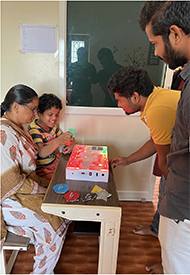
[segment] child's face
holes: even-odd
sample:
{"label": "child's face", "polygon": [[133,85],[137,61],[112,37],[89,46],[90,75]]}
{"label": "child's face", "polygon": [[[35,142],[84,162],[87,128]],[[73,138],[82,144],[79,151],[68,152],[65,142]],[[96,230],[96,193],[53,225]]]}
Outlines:
{"label": "child's face", "polygon": [[47,126],[51,128],[55,126],[55,125],[58,121],[59,119],[60,109],[58,109],[54,107],[53,107],[50,109],[45,110],[43,114],[40,113],[38,114],[41,121],[42,122]]}

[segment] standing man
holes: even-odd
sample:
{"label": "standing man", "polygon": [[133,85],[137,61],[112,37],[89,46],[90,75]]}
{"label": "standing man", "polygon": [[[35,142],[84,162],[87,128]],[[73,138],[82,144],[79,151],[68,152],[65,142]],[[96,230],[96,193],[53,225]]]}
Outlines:
{"label": "standing man", "polygon": [[[147,72],[141,68],[130,66],[121,69],[110,78],[108,85],[109,92],[114,93],[115,97],[118,102],[118,107],[122,107],[126,114],[127,115],[141,111],[141,120],[150,128],[151,137],[139,150],[126,157],[120,157],[120,156],[113,158],[110,162],[114,168],[118,166],[126,166],[149,157],[157,152],[158,156],[158,165],[162,173],[162,178],[159,189],[159,203],[164,192],[164,176],[166,179],[169,171],[168,169],[166,157],[170,150],[171,138],[171,133],[175,122],[177,106],[180,96],[180,91],[169,90],[154,86]],[[156,237],[157,236],[156,231],[153,231],[154,227],[157,231],[157,225],[158,215],[156,211],[151,227],[145,234],[150,234]],[[163,273],[161,263],[157,263],[152,267],[147,267],[146,270],[155,273]]]}
{"label": "standing man", "polygon": [[97,57],[102,67],[102,68],[97,74],[97,81],[99,84],[103,92],[104,92],[105,98],[104,102],[103,107],[115,107],[117,106],[117,102],[114,97],[114,95],[109,93],[108,90],[107,84],[109,80],[110,77],[117,71],[123,67],[119,64],[115,62],[113,53],[112,52],[109,48],[101,48],[98,52]]}
{"label": "standing man", "polygon": [[[170,150],[171,138],[171,133],[175,122],[177,106],[180,95],[180,91],[174,91],[154,86],[147,72],[143,69],[131,66],[121,69],[112,76],[108,83],[109,92],[114,93],[115,97],[118,101],[118,106],[123,108],[123,109],[127,115],[141,111],[141,120],[150,128],[151,137],[141,148],[130,155],[126,157],[120,157],[120,156],[113,158],[110,162],[114,168],[118,166],[127,166],[131,164],[147,158],[157,152],[158,156],[158,165],[162,173],[159,189],[159,196],[158,207],[163,196],[165,183],[164,176],[166,179],[169,172],[166,157]],[[143,232],[144,235],[151,235],[157,237],[159,218],[157,210],[150,227],[139,226]],[[150,266],[146,267],[146,270],[151,273],[162,274],[163,270],[161,263],[159,262]]]}
{"label": "standing man", "polygon": [[71,63],[72,64],[68,67],[67,74],[67,83],[70,84],[72,83],[71,104],[71,105],[78,106],[92,106],[92,101],[91,84],[96,84],[96,70],[94,65],[89,62],[88,61],[88,53],[86,49],[87,48],[82,47],[78,48],[77,53],[78,61]]}
{"label": "standing man", "polygon": [[176,115],[176,121],[172,132],[171,141],[171,150],[167,157],[169,173],[166,181],[164,197],[159,207],[160,218],[159,233],[159,237],[162,253],[162,262],[164,273],[171,274],[190,273],[190,182],[190,176],[189,172],[190,164],[189,160],[190,156],[189,142],[190,136],[190,16],[190,1],[146,1],[139,15],[139,23],[142,30],[146,32],[150,42],[155,46],[155,55],[160,57],[168,65],[170,69],[174,69],[179,66],[187,65],[179,75],[185,82],[182,89]]}
{"label": "standing man", "polygon": [[125,67],[113,74],[108,83],[108,89],[110,93],[114,93],[115,97],[118,102],[118,107],[121,107],[125,112],[128,115],[141,111],[141,120],[150,128],[151,138],[139,150],[127,157],[117,157],[111,160],[111,164],[114,164],[114,168],[119,165],[124,166],[147,158],[158,152],[158,164],[161,171],[166,179],[169,171],[167,166],[166,155],[170,152],[171,132],[175,122],[176,111],[178,102],[180,97],[180,91],[170,90],[154,86],[151,79],[146,70],[139,67],[129,66],[130,67]]}

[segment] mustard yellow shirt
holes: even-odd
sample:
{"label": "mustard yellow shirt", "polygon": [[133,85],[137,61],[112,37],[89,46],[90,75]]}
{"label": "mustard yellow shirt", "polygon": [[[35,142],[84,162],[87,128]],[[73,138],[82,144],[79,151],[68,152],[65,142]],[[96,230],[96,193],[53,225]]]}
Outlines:
{"label": "mustard yellow shirt", "polygon": [[154,87],[153,91],[148,98],[145,105],[144,109],[141,113],[141,119],[149,128],[154,143],[160,145],[164,145],[171,144],[171,135],[172,129],[174,125],[176,117],[176,112],[181,92],[182,91],[170,90],[159,87]]}

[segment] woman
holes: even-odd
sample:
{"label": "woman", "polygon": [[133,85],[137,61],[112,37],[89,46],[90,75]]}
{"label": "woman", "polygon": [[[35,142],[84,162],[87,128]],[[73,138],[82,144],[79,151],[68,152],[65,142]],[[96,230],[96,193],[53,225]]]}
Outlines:
{"label": "woman", "polygon": [[37,149],[25,125],[33,121],[36,114],[39,101],[37,93],[30,87],[20,84],[11,88],[8,92],[3,103],[1,105],[1,128],[0,132],[1,136],[1,155],[2,159],[1,172],[1,192],[2,220],[1,224],[2,226],[1,234],[3,239],[6,235],[7,230],[18,235],[29,237],[32,243],[35,247],[35,254],[32,274],[52,274],[55,266],[59,258],[64,241],[69,221],[56,216],[44,213],[41,209],[41,205],[43,200],[46,188],[42,186],[47,186],[48,182],[35,174],[35,164]]}

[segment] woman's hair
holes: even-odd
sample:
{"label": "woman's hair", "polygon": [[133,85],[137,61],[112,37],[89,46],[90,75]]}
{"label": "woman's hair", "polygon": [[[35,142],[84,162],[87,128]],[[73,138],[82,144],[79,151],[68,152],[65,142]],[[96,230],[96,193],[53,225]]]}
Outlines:
{"label": "woman's hair", "polygon": [[44,93],[43,95],[39,97],[39,99],[38,112],[42,114],[48,109],[50,109],[54,107],[61,110],[62,108],[62,103],[60,99],[55,95],[51,93],[47,94],[48,93]]}
{"label": "woman's hair", "polygon": [[38,97],[37,93],[31,88],[27,86],[22,84],[18,84],[18,85],[13,86],[7,93],[4,100],[1,104],[1,117],[6,111],[10,111],[11,107],[14,102],[16,102],[21,105],[24,105],[31,102],[34,98]]}

